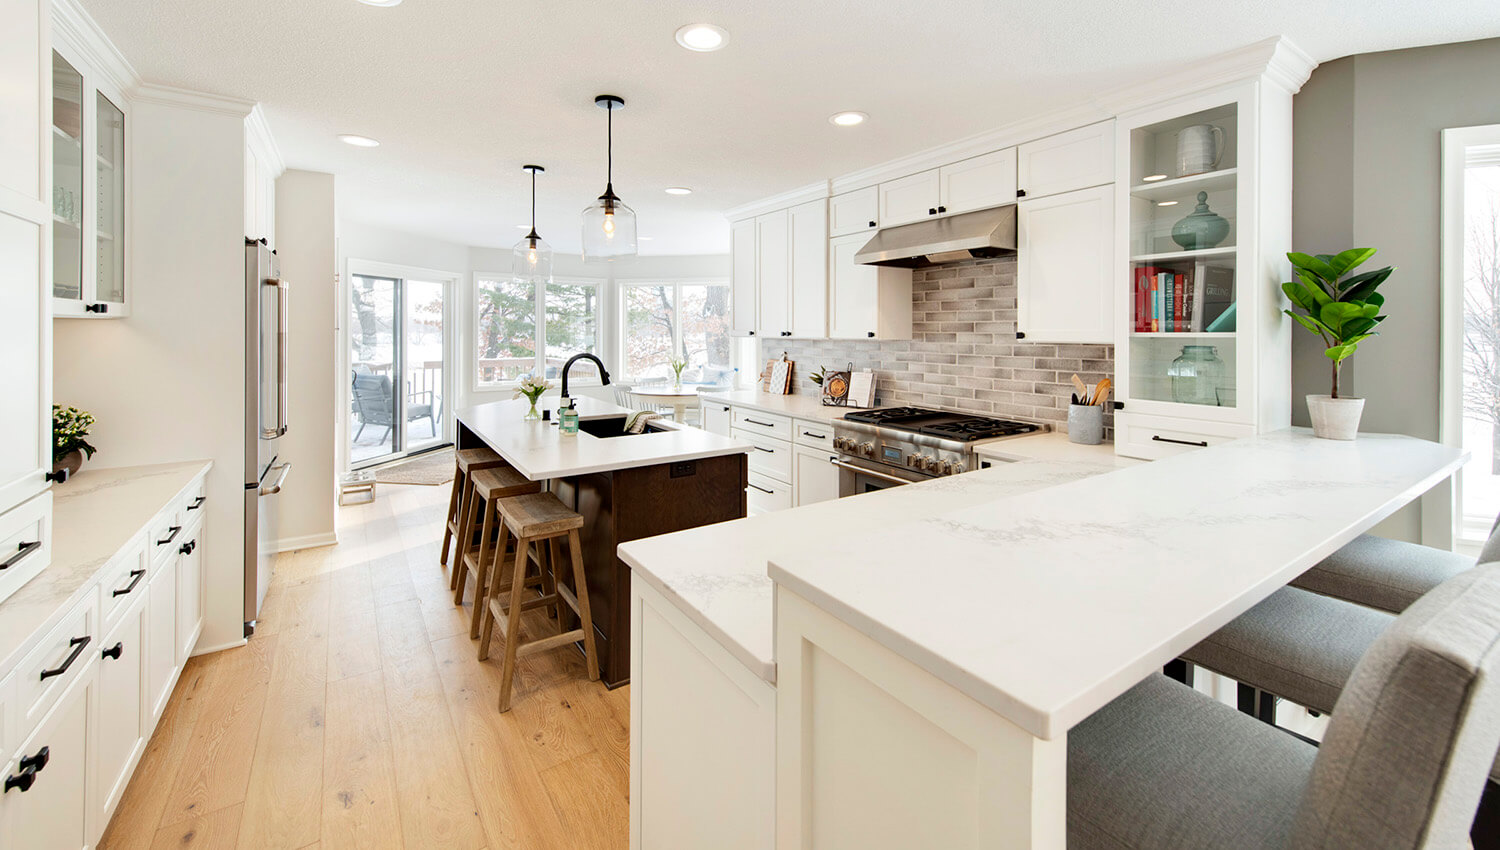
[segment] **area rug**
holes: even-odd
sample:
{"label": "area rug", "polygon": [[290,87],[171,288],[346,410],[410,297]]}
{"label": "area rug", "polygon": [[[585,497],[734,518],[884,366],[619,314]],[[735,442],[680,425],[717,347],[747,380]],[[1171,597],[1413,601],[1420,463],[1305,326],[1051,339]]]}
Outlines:
{"label": "area rug", "polygon": [[380,468],[376,470],[377,481],[381,483],[437,486],[448,483],[453,479],[455,472],[454,450],[450,448],[425,454]]}

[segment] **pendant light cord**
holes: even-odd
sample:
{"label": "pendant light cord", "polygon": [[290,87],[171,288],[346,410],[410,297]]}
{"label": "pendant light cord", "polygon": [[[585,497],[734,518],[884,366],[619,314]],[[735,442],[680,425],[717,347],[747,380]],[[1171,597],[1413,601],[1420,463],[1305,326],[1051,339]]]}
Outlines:
{"label": "pendant light cord", "polygon": [[531,232],[535,234],[535,204],[536,194],[535,189],[536,173],[535,169],[530,169],[532,186],[531,189]]}
{"label": "pendant light cord", "polygon": [[612,187],[612,115],[614,103],[611,100],[608,104],[607,115],[607,185]]}

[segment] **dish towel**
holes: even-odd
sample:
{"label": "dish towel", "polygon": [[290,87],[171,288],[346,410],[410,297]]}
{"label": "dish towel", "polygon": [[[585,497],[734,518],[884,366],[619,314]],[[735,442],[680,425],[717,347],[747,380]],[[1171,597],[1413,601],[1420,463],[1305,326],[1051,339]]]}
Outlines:
{"label": "dish towel", "polygon": [[636,411],[630,415],[626,422],[625,431],[631,434],[640,434],[644,432],[647,422],[652,419],[659,418],[657,413],[650,411]]}

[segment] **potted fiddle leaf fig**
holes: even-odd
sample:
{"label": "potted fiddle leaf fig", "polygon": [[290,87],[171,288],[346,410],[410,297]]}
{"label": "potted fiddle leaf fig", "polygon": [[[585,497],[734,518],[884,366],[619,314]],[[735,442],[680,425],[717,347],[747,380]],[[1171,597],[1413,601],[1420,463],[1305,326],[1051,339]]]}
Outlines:
{"label": "potted fiddle leaf fig", "polygon": [[1302,326],[1322,339],[1325,346],[1325,355],[1331,362],[1332,385],[1330,395],[1307,395],[1307,402],[1315,436],[1328,439],[1353,440],[1356,435],[1365,400],[1340,395],[1340,369],[1343,362],[1353,355],[1361,342],[1377,334],[1375,328],[1387,317],[1380,314],[1385,300],[1376,290],[1395,271],[1393,266],[1356,274],[1351,273],[1377,253],[1375,248],[1353,248],[1334,255],[1311,255],[1295,252],[1286,254],[1298,279],[1282,283],[1282,289],[1302,314],[1289,309],[1284,311]]}

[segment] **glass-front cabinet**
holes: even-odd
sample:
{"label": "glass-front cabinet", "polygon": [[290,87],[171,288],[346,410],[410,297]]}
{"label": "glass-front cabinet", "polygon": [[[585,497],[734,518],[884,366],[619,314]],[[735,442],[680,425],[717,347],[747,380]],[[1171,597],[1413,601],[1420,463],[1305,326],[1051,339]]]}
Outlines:
{"label": "glass-front cabinet", "polygon": [[1156,458],[1290,424],[1288,321],[1280,312],[1283,300],[1280,288],[1290,236],[1290,184],[1282,170],[1290,167],[1290,93],[1260,79],[1123,116],[1117,123],[1120,184],[1117,190],[1122,298],[1117,299],[1117,453]]}
{"label": "glass-front cabinet", "polygon": [[127,107],[123,97],[100,79],[65,48],[53,50],[52,154],[53,280],[54,317],[118,317],[128,315],[127,264]]}

